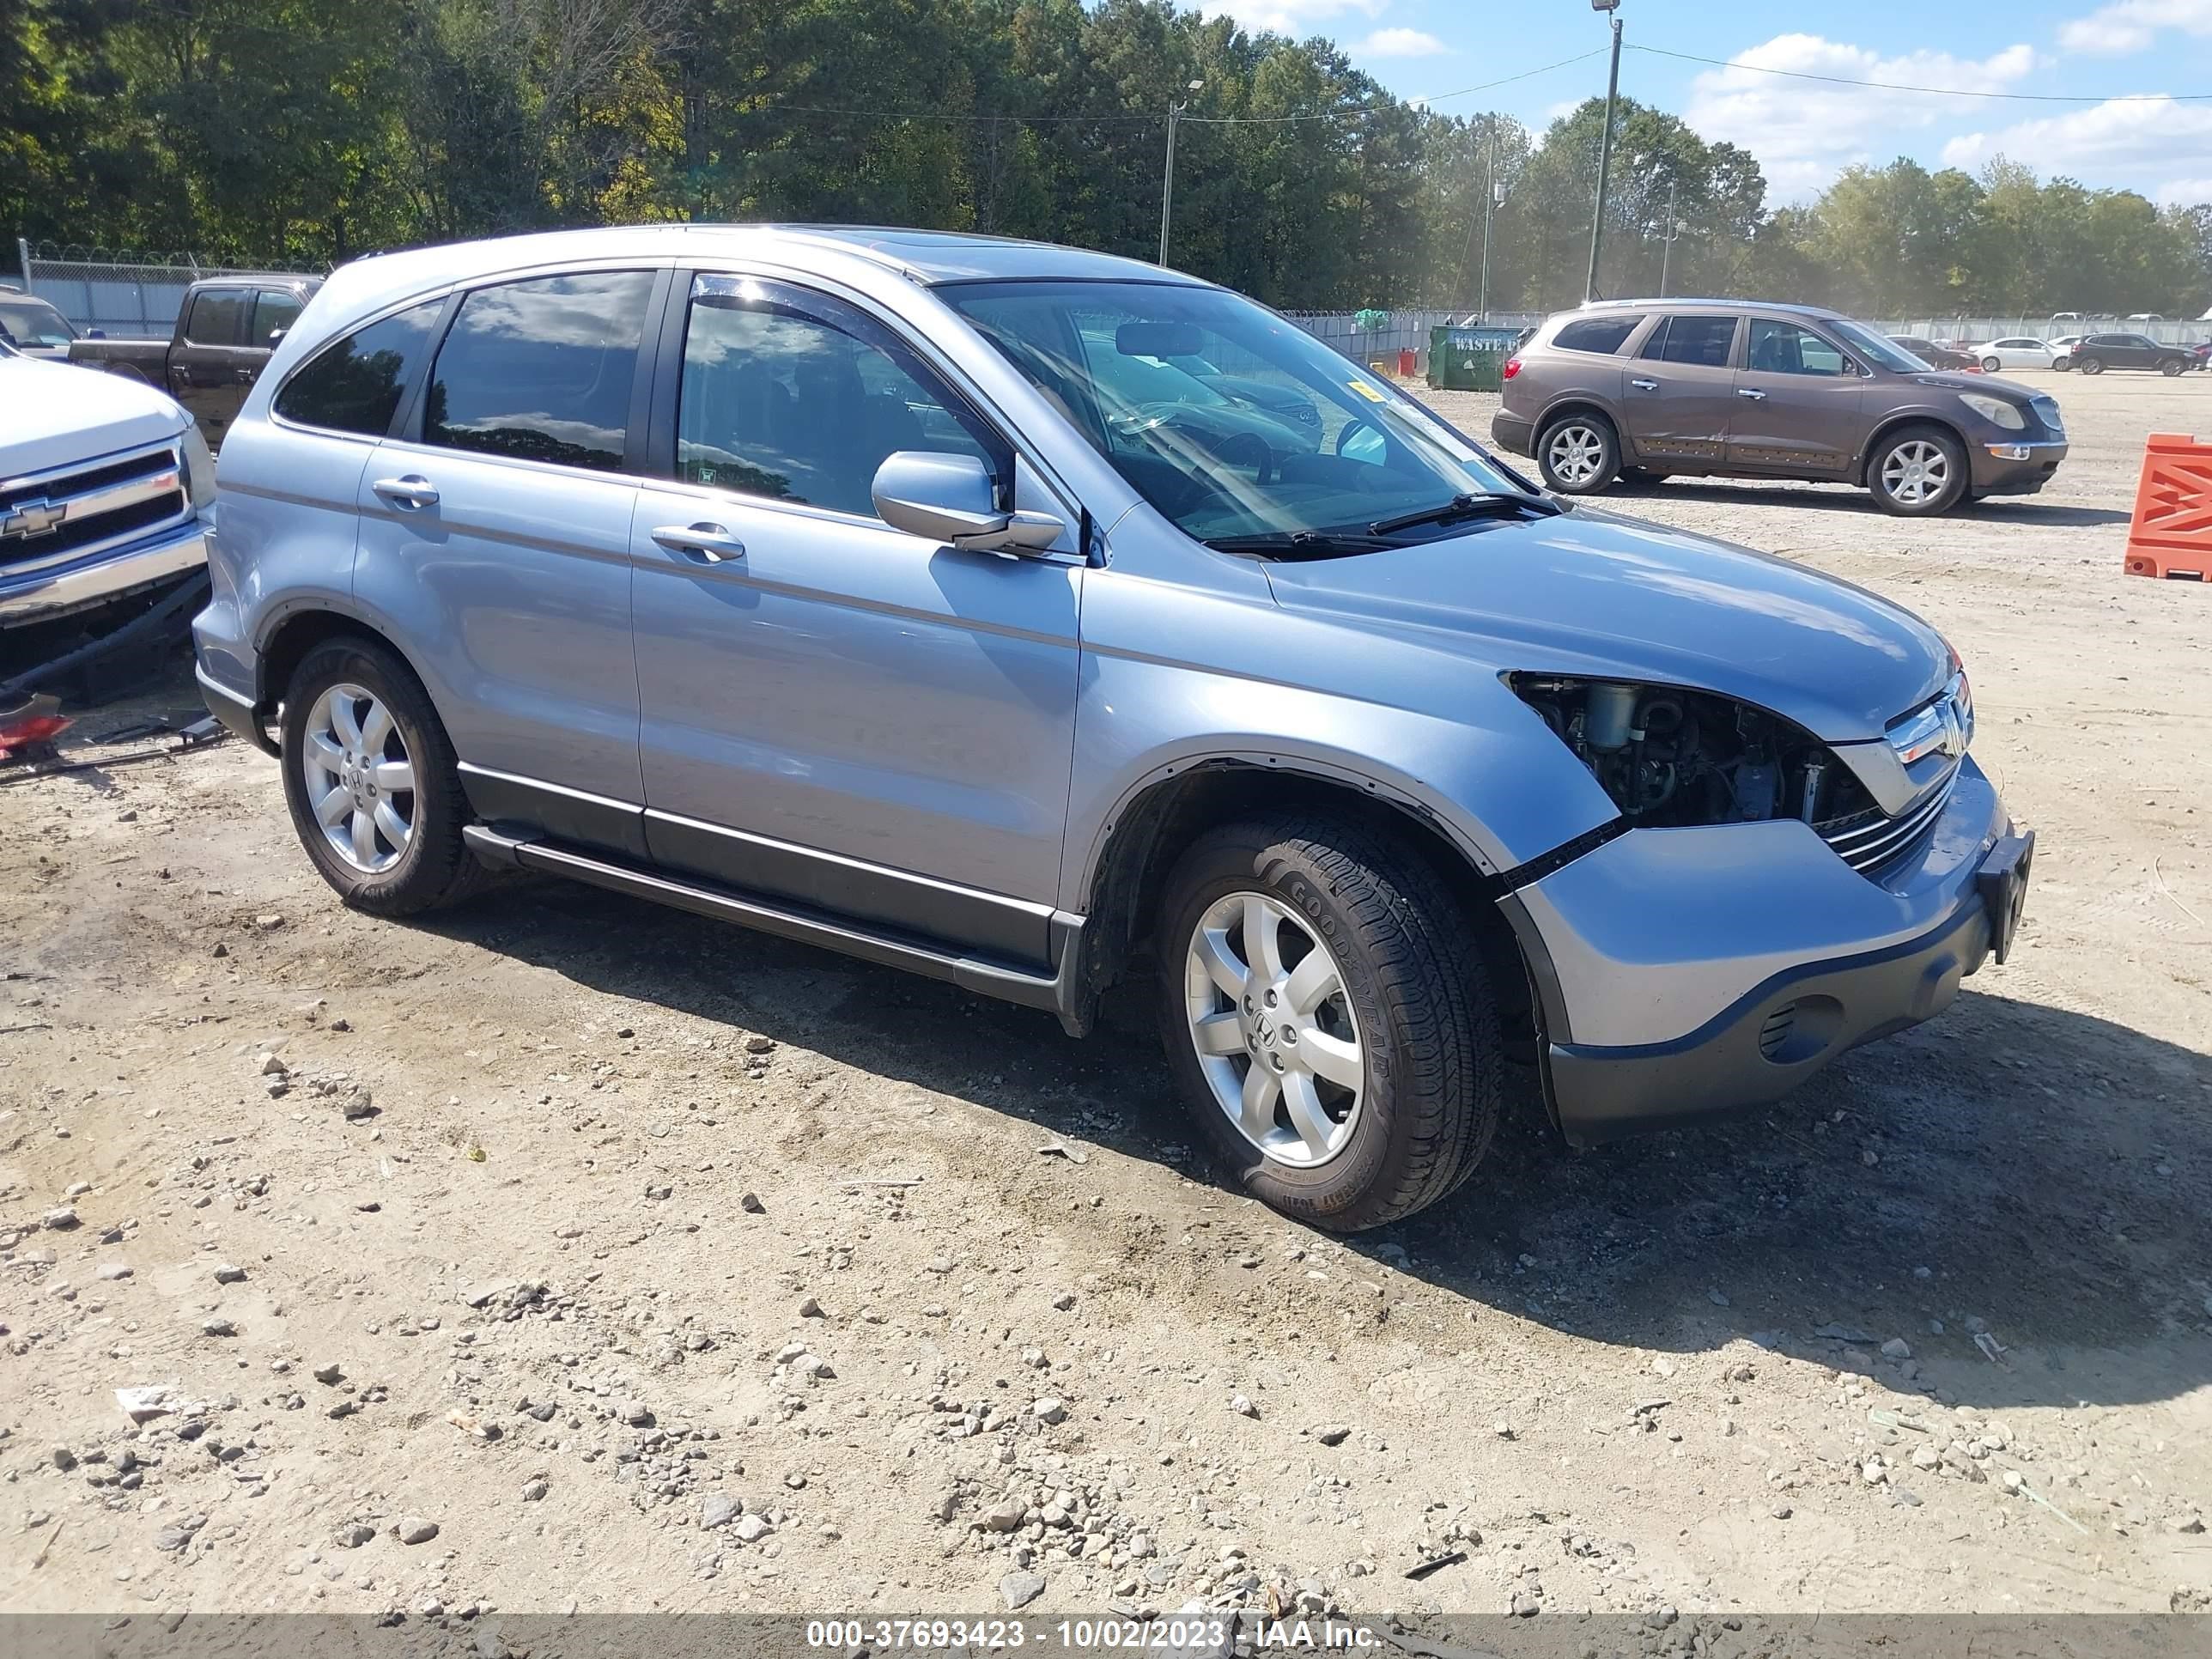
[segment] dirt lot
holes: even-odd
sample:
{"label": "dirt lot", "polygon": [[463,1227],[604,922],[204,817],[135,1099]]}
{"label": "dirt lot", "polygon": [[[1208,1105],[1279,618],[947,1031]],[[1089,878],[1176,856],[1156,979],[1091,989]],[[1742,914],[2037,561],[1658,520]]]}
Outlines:
{"label": "dirt lot", "polygon": [[[294,844],[273,765],[236,743],[185,760],[0,787],[0,1605],[10,1609],[405,1611],[746,1608],[823,1611],[1176,1609],[1194,1598],[1477,1611],[2154,1610],[2207,1605],[2212,1543],[2197,1514],[2212,1482],[2212,591],[2118,574],[2141,438],[2212,425],[2212,378],[2056,380],[2079,446],[2051,494],[1929,524],[1888,520],[1851,491],[1674,483],[1616,505],[1800,559],[1901,599],[1948,630],[1974,675],[1984,763],[2042,841],[2022,945],[1936,1024],[1857,1052],[1777,1110],[1578,1157],[1524,1126],[1459,1197],[1410,1225],[1346,1243],[1302,1231],[1223,1188],[1198,1152],[1140,1019],[1075,1044],[1046,1017],[572,886],[516,885],[431,927],[386,925],[339,908]],[[174,1409],[134,1428],[115,1390],[166,1383]],[[1401,1575],[1448,1547],[1466,1557],[1415,1582]],[[1486,399],[1437,399],[1486,434]]]}

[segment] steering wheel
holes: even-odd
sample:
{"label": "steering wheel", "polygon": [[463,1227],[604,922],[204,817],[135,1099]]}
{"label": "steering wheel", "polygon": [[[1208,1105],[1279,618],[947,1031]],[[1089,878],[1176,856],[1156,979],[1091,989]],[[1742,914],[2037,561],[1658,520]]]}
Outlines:
{"label": "steering wheel", "polygon": [[1264,486],[1273,483],[1274,456],[1271,446],[1255,434],[1238,434],[1224,438],[1215,446],[1214,453],[1221,461],[1231,465],[1251,465],[1255,468],[1255,483]]}

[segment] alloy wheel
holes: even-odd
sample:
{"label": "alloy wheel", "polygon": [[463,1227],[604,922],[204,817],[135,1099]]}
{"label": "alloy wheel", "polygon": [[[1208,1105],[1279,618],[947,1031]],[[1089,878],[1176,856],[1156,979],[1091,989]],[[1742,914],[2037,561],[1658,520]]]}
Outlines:
{"label": "alloy wheel", "polygon": [[1185,1006],[1189,1034],[1215,1103],[1245,1140],[1269,1158],[1293,1167],[1316,1168],[1340,1154],[1355,1131],[1366,1091],[1366,1070],[1361,1036],[1337,959],[1302,915],[1273,896],[1241,890],[1216,900],[1200,917],[1186,951]]}
{"label": "alloy wheel", "polygon": [[377,696],[356,684],[338,684],[324,691],[309,713],[301,750],[301,775],[310,810],[332,850],[350,867],[365,874],[380,874],[398,863],[414,836],[416,797],[413,762],[390,711]]}
{"label": "alloy wheel", "polygon": [[1925,440],[1914,440],[1898,445],[1886,457],[1881,475],[1884,489],[1895,501],[1911,506],[1922,505],[1941,495],[1951,482],[1951,460],[1940,446]]}
{"label": "alloy wheel", "polygon": [[1547,448],[1547,459],[1554,477],[1564,485],[1577,486],[1589,483],[1598,477],[1604,464],[1607,443],[1602,434],[1586,423],[1571,422],[1556,428]]}

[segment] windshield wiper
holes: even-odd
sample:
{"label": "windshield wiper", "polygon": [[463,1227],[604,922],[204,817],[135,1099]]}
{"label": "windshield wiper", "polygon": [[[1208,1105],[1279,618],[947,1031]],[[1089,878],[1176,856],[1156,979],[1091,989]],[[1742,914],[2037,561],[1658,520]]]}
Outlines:
{"label": "windshield wiper", "polygon": [[1345,556],[1390,550],[1395,544],[1373,535],[1340,532],[1304,530],[1292,532],[1268,532],[1208,538],[1205,544],[1217,550],[1236,554],[1249,554],[1269,559],[1289,560]]}
{"label": "windshield wiper", "polygon": [[1540,517],[1555,515],[1562,509],[1545,497],[1510,493],[1461,494],[1434,507],[1408,513],[1376,521],[1367,526],[1370,535],[1382,536],[1412,528],[1445,525],[1476,516],[1525,514]]}

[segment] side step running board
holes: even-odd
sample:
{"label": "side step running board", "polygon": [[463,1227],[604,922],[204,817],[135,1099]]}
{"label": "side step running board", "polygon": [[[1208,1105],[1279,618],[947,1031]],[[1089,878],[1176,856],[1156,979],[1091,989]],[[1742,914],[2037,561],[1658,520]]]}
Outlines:
{"label": "side step running board", "polygon": [[664,872],[643,871],[555,844],[477,823],[465,828],[464,840],[475,856],[495,867],[521,867],[576,879],[648,901],[954,983],[981,994],[1057,1012],[1063,1007],[1060,983],[1055,977],[862,929],[845,921],[830,920]]}

